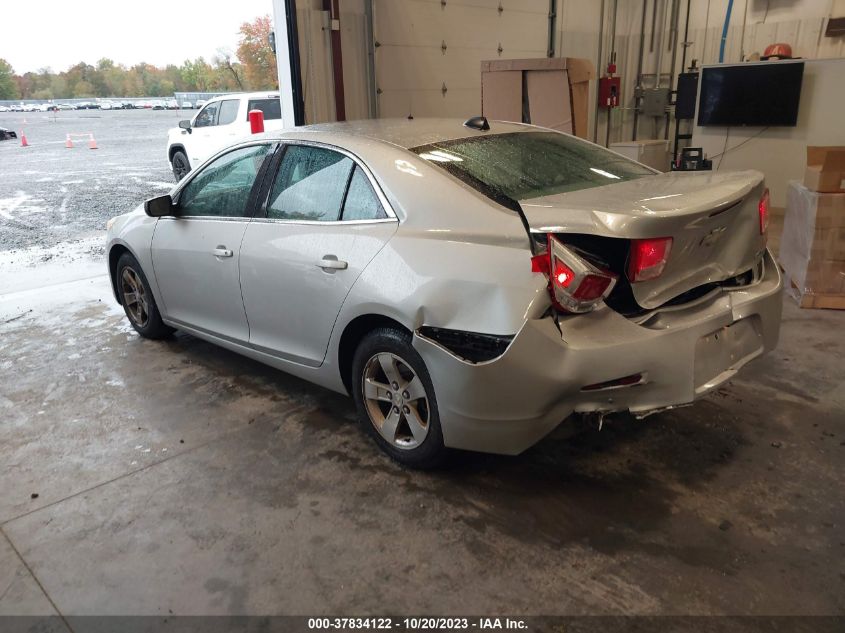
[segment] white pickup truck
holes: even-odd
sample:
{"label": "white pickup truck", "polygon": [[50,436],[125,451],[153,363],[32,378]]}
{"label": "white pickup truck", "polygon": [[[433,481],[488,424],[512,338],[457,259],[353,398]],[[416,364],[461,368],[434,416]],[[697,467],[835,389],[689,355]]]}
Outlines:
{"label": "white pickup truck", "polygon": [[264,124],[266,132],[283,128],[279,92],[255,92],[224,95],[210,99],[192,119],[180,121],[179,127],[170,129],[168,133],[167,157],[176,180],[181,180],[190,170],[199,166],[218,151],[236,142],[239,137],[247,137],[251,132],[248,117],[249,110],[258,109],[264,113]]}

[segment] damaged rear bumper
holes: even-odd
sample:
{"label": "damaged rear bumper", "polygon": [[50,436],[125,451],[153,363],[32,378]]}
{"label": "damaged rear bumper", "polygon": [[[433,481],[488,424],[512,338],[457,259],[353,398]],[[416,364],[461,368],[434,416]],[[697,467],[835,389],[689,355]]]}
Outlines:
{"label": "damaged rear bumper", "polygon": [[[504,454],[519,454],[546,435],[571,413],[630,411],[639,417],[660,409],[687,404],[725,382],[749,361],[777,346],[782,308],[780,272],[770,253],[766,253],[760,278],[754,285],[728,290],[720,290],[694,304],[656,313],[638,324],[605,307],[591,313],[560,319],[560,330],[551,317],[528,320],[502,356],[486,363],[470,364],[429,339],[415,335],[413,343],[427,364],[435,389],[445,444],[450,447]],[[597,385],[640,374],[639,384],[584,390],[586,386]]]}

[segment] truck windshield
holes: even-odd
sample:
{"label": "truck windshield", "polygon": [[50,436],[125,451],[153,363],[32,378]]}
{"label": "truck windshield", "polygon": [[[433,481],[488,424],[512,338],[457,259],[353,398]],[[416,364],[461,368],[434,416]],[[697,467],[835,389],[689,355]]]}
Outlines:
{"label": "truck windshield", "polygon": [[519,201],[616,183],[655,174],[651,169],[597,146],[567,135],[551,132],[517,132],[444,141],[414,148],[410,151],[442,168],[495,201],[501,202],[503,197],[512,201]]}

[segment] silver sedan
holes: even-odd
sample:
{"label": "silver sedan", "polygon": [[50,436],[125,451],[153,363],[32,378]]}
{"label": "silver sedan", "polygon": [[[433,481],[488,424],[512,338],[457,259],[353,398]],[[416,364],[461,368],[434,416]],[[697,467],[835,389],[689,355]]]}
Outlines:
{"label": "silver sedan", "polygon": [[169,193],[109,222],[107,256],[114,292],[134,328],[144,337],[162,338],[179,329],[354,398],[363,426],[390,457],[413,467],[436,467],[451,448],[517,455],[538,441],[572,414],[629,411],[638,416],[692,402],[732,376],[741,366],[777,345],[783,281],[766,247],[768,196],[760,172],[659,173],[596,145],[543,128],[501,122],[416,119],[318,125],[253,137],[216,154]]}

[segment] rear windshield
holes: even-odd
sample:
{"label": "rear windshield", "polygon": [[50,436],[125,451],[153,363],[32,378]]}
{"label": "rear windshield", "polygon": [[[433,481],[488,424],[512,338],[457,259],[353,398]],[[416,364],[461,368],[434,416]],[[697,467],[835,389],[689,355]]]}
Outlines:
{"label": "rear windshield", "polygon": [[280,99],[278,98],[266,98],[264,99],[259,99],[249,100],[247,112],[256,109],[263,111],[265,121],[266,120],[277,120],[282,118],[281,114]]}
{"label": "rear windshield", "polygon": [[650,169],[602,148],[563,134],[551,132],[517,132],[446,141],[413,148],[420,157],[437,165],[494,200],[501,202],[503,197],[513,202],[617,183],[655,174]]}

